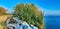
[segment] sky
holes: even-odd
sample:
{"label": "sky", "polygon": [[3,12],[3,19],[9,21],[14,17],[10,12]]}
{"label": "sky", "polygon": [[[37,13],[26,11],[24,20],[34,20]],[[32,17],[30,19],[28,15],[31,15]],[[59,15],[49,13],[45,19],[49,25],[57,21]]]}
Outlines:
{"label": "sky", "polygon": [[43,15],[60,15],[60,0],[0,0],[0,7],[3,7],[7,9],[8,10],[10,11],[8,12],[13,12],[14,7],[18,4],[20,3],[24,3],[24,4],[28,3],[32,4],[30,3],[34,3],[38,8],[40,10],[45,14]]}

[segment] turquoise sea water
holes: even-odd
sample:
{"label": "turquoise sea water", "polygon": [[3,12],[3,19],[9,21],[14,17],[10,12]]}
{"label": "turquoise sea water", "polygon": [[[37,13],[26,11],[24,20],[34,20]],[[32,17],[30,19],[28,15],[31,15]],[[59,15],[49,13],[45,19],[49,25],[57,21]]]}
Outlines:
{"label": "turquoise sea water", "polygon": [[60,16],[45,16],[44,18],[45,26],[46,28],[44,29],[60,29]]}

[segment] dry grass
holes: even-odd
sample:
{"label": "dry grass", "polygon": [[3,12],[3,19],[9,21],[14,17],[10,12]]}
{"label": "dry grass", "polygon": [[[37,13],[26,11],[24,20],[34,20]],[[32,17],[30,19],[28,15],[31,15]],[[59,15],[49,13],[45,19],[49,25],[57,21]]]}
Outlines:
{"label": "dry grass", "polygon": [[6,26],[1,26],[0,24],[0,29],[6,29]]}
{"label": "dry grass", "polygon": [[4,21],[8,20],[6,19],[12,15],[1,15],[0,17],[0,21],[4,22]]}
{"label": "dry grass", "polygon": [[0,24],[0,29],[6,29],[6,25],[5,27],[4,24],[7,19],[7,18],[13,16],[11,15],[1,15],[0,18],[0,22],[1,22],[5,22],[3,24],[1,23]]}

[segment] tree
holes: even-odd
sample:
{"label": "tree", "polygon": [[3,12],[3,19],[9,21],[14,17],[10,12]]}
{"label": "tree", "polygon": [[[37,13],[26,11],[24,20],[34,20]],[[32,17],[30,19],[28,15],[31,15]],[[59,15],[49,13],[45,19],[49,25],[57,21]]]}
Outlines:
{"label": "tree", "polygon": [[13,9],[15,10],[13,14],[13,15],[18,17],[20,20],[25,21],[29,24],[33,24],[33,25],[38,27],[40,29],[40,27],[42,23],[43,19],[43,15],[41,11],[33,4],[20,4],[16,5],[17,6]]}

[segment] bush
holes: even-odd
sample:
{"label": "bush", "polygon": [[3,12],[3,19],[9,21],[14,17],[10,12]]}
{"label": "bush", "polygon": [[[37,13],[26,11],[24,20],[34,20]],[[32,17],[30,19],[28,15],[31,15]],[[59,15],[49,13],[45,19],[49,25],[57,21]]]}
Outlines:
{"label": "bush", "polygon": [[20,20],[25,21],[29,24],[32,24],[38,27],[39,27],[39,29],[40,29],[40,26],[42,24],[43,16],[42,12],[39,10],[38,9],[34,4],[20,4],[16,5],[16,7],[14,8],[15,12],[13,14],[13,15],[18,17]]}

